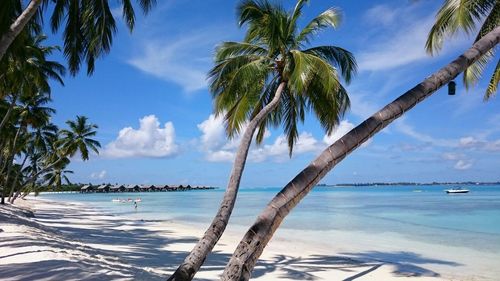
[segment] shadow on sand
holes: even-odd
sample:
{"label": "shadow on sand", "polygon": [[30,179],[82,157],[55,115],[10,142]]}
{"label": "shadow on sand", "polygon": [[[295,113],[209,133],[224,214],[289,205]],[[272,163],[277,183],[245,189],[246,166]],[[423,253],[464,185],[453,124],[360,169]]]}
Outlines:
{"label": "shadow on sand", "polygon": [[[35,221],[28,219],[23,221],[35,235],[24,235],[12,237],[0,237],[0,247],[20,249],[15,253],[0,255],[0,279],[14,280],[165,280],[169,272],[173,272],[186,256],[188,252],[166,249],[177,243],[190,244],[197,242],[197,238],[175,235],[167,229],[152,230],[144,227],[150,221],[118,220],[116,217],[86,210],[79,210],[75,207],[73,213],[62,213],[60,208],[46,209],[36,214]],[[314,274],[325,271],[339,271],[350,276],[343,281],[351,281],[375,271],[382,265],[389,264],[396,268],[394,274],[404,276],[428,276],[439,277],[438,273],[424,267],[431,264],[454,266],[461,265],[454,262],[427,258],[411,252],[363,252],[359,253],[343,253],[335,256],[321,255],[314,255],[303,258],[284,255],[277,255],[268,260],[259,261],[251,277],[257,278],[276,271],[280,279],[303,280],[315,280],[320,279]],[[214,271],[221,272],[231,255],[215,251],[207,259],[201,271]],[[33,254],[46,256],[46,260],[22,263],[1,263],[6,259],[14,257]],[[86,220],[87,217],[99,215],[99,220]],[[6,222],[10,219],[0,215],[0,221]],[[44,224],[39,228],[38,221]]]}

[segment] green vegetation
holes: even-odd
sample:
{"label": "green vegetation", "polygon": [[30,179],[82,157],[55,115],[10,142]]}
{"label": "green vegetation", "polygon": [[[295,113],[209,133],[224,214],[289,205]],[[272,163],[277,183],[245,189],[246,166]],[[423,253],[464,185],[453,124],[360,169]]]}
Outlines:
{"label": "green vegetation", "polygon": [[307,112],[313,112],[320,122],[327,134],[331,133],[349,107],[349,97],[341,82],[341,77],[348,83],[357,71],[356,61],[350,52],[338,46],[323,46],[311,47],[310,43],[318,33],[325,29],[338,27],[341,18],[339,10],[334,8],[327,9],[302,28],[298,26],[304,5],[309,1],[299,0],[292,11],[287,11],[280,5],[267,1],[242,0],[239,5],[237,11],[240,26],[248,26],[244,42],[224,42],[216,48],[215,65],[209,73],[210,81],[210,89],[214,98],[216,114],[224,114],[229,138],[241,132],[245,124],[247,124],[238,149],[224,197],[212,223],[190,253],[169,280],[191,280],[199,269],[222,235],[229,221],[235,202],[250,145],[257,129],[256,142],[261,143],[267,128],[283,126],[288,142],[290,157],[299,135],[297,125],[304,120]]}
{"label": "green vegetation", "polygon": [[[474,43],[481,39],[485,35],[493,30],[500,25],[500,1],[494,0],[482,0],[466,1],[446,0],[443,6],[438,12],[436,16],[436,20],[429,33],[425,48],[431,55],[437,52],[441,49],[446,38],[454,35],[461,31],[469,35],[477,30],[476,25],[482,23],[475,37]],[[463,76],[463,82],[467,89],[471,86],[476,84],[480,80],[487,65],[495,56],[495,47],[484,54],[473,64],[465,69]],[[483,99],[487,100],[496,93],[498,84],[500,80],[500,61],[498,60]]]}

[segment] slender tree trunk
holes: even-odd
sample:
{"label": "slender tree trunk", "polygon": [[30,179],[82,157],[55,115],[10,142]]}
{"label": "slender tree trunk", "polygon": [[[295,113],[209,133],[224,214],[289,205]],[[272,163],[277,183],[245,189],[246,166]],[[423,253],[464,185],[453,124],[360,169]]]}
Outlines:
{"label": "slender tree trunk", "polygon": [[26,183],[32,182],[32,181],[34,182],[39,175],[47,171],[56,165],[61,161],[65,158],[64,157],[60,157],[60,158],[48,166],[35,173],[29,178],[25,181],[24,180],[23,186],[27,184]]}
{"label": "slender tree trunk", "polygon": [[31,0],[27,7],[25,9],[14,22],[6,32],[0,39],[0,60],[2,59],[6,52],[9,47],[15,39],[34,15],[38,9],[42,1],[43,0]]}
{"label": "slender tree trunk", "polygon": [[452,80],[478,59],[482,55],[496,46],[500,40],[500,27],[497,27],[477,42],[461,56],[380,110],[326,149],[279,192],[270,202],[262,212],[240,242],[225,269],[221,280],[249,280],[252,271],[258,259],[272,236],[283,220],[288,214],[333,167],[341,161],[350,153],[375,134],[447,83]]}
{"label": "slender tree trunk", "polygon": [[22,170],[28,158],[28,154],[26,154],[24,158],[20,167],[20,170],[16,172],[9,195],[9,199],[11,204],[14,202],[15,198],[13,195],[17,186],[17,181],[19,177],[19,176],[22,172]]}
{"label": "slender tree trunk", "polygon": [[11,114],[16,103],[17,99],[19,95],[20,94],[13,94],[12,100],[6,113],[2,119],[1,123],[0,124],[0,133],[3,128]]}
{"label": "slender tree trunk", "polygon": [[217,213],[211,224],[203,236],[198,242],[190,253],[174,273],[168,280],[174,280],[179,281],[192,280],[194,276],[204,262],[207,256],[211,251],[222,235],[227,225],[234,206],[241,178],[245,165],[247,156],[255,130],[266,116],[278,106],[280,98],[286,84],[286,82],[281,82],[273,98],[250,122],[244,133],[238,150],[235,159],[229,182],[221,204]]}
{"label": "slender tree trunk", "polygon": [[[3,184],[4,188],[7,188],[9,182],[10,176],[12,170],[14,158],[16,154],[16,146],[18,138],[23,127],[21,124],[17,131],[12,144],[12,148],[11,149],[10,154],[7,159],[7,172],[5,176],[4,182]],[[10,201],[12,194],[9,194],[9,201]]]}

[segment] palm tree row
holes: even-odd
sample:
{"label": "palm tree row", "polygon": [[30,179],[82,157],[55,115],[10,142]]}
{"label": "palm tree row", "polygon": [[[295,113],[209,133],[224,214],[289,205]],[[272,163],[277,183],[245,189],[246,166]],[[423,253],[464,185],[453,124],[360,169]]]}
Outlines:
{"label": "palm tree row", "polygon": [[79,151],[84,160],[89,159],[89,149],[97,153],[100,144],[91,138],[96,134],[96,125],[88,124],[87,117],[77,116],[77,121],[68,121],[68,129],[60,130],[54,125],[50,123],[51,116],[55,113],[54,109],[47,105],[51,102],[49,79],[53,79],[61,83],[66,68],[56,62],[48,60],[45,58],[59,48],[41,45],[46,37],[40,36],[30,36],[29,32],[16,39],[25,46],[11,49],[0,63],[0,136],[0,172],[1,204],[6,196],[12,204],[22,194],[26,194],[43,184],[59,186],[70,172],[66,170],[72,156]]}

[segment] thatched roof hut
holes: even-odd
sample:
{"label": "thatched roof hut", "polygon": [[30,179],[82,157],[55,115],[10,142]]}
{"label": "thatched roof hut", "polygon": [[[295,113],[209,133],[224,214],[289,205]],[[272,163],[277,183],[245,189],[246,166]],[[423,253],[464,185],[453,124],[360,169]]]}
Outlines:
{"label": "thatched roof hut", "polygon": [[112,192],[124,192],[125,190],[125,186],[123,185],[116,185],[112,186],[108,189]]}
{"label": "thatched roof hut", "polygon": [[81,187],[80,192],[84,193],[85,192],[89,192],[93,191],[93,187],[90,185],[85,185]]}
{"label": "thatched roof hut", "polygon": [[104,184],[97,187],[97,192],[109,192],[110,186],[109,188],[109,184]]}
{"label": "thatched roof hut", "polygon": [[125,191],[128,192],[136,192],[140,191],[140,189],[139,185],[129,185],[125,186]]}

